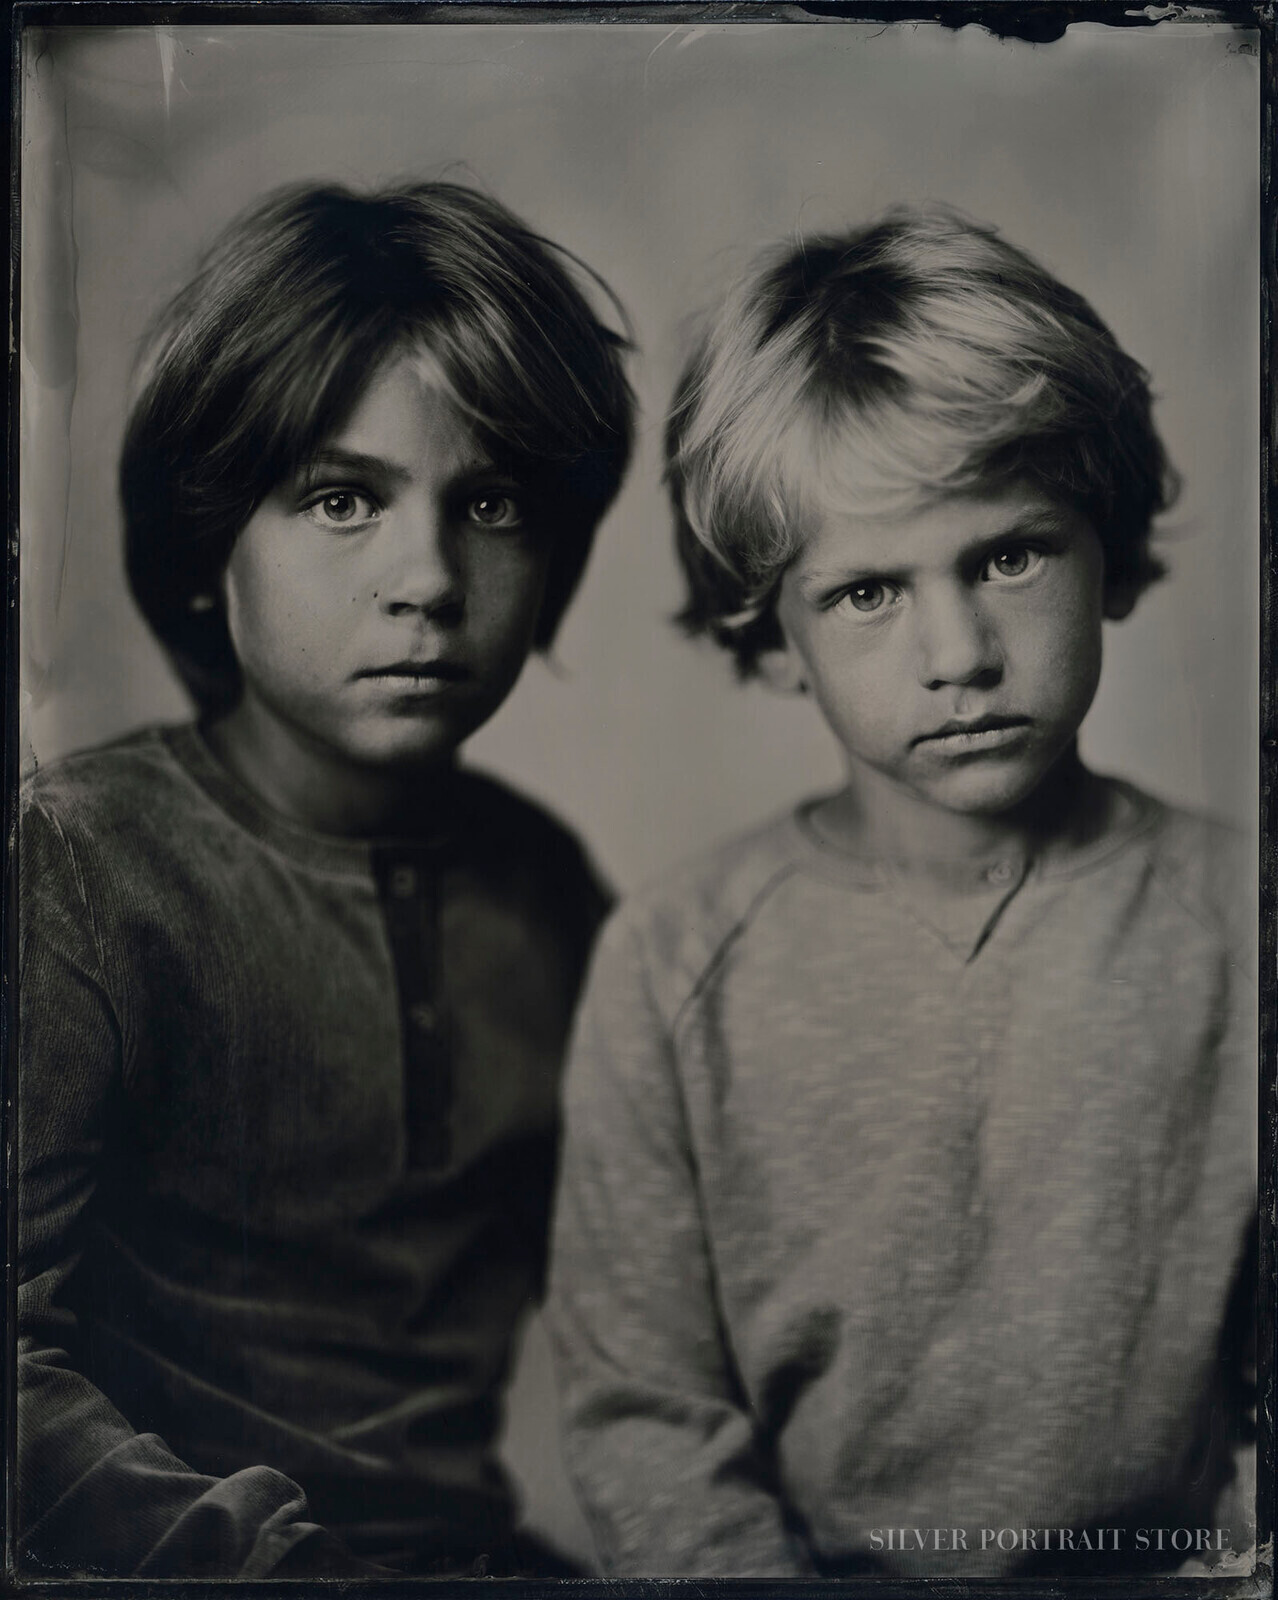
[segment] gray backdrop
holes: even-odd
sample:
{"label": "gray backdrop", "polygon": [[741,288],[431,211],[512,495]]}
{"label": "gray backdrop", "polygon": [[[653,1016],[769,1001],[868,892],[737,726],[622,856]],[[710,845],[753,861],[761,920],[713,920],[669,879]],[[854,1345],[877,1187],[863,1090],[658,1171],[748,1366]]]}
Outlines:
{"label": "gray backdrop", "polygon": [[[22,554],[24,766],[186,709],[182,694],[130,607],[121,572],[114,480],[127,376],[141,329],[214,233],[247,201],[284,180],[446,176],[481,185],[599,270],[631,311],[641,349],[633,372],[643,411],[637,459],[550,664],[533,662],[509,704],[471,743],[472,758],[544,800],[578,827],[615,883],[628,888],[724,833],[840,777],[834,749],[808,704],[733,685],[726,661],[677,637],[666,620],[680,598],[658,473],[662,416],[686,342],[687,318],[757,243],[869,216],[897,200],[941,198],[999,226],[1084,294],[1154,377],[1159,423],[1186,488],[1162,535],[1172,576],[1109,634],[1105,681],[1083,734],[1086,755],[1166,796],[1249,821],[1255,809],[1258,516],[1258,64],[1251,35],[1201,23],[1122,31],[1084,24],[1047,47],[998,41],[977,28],[841,23],[675,26],[660,22],[613,25],[65,29],[27,42],[23,105]],[[578,1552],[589,1548],[559,1467],[545,1345],[534,1328],[515,1388],[507,1446],[536,1523]]]}

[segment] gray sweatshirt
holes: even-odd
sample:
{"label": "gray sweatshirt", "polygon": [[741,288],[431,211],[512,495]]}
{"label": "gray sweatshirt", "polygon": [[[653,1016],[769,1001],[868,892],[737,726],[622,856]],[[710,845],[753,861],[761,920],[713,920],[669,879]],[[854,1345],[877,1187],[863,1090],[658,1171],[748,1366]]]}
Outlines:
{"label": "gray sweatshirt", "polygon": [[[1247,844],[1227,829],[1108,784],[1100,836],[1024,858],[953,864],[924,878],[840,854],[819,841],[804,808],[741,839],[622,908],[598,948],[569,1073],[566,1140],[552,1266],[552,1324],[563,1380],[569,1462],[611,1573],[657,1575],[958,1574],[1175,1568],[1186,1552],[1147,1530],[1211,1525],[1244,1429],[1256,1124],[1255,871]],[[1251,1541],[1248,1512],[1232,1509],[1215,1542],[1242,1549]]]}

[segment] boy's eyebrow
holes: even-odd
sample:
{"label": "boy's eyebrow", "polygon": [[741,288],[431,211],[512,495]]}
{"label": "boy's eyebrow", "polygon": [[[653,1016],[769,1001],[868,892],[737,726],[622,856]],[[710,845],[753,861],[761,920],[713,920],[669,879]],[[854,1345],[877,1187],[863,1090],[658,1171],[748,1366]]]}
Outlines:
{"label": "boy's eyebrow", "polygon": [[406,482],[412,477],[409,469],[397,463],[373,454],[349,450],[339,446],[325,446],[315,452],[300,463],[298,469],[299,476],[309,476],[321,470],[335,470],[378,477],[396,482]]}
{"label": "boy's eyebrow", "polygon": [[[352,450],[338,445],[327,445],[316,451],[298,465],[298,475],[304,479],[326,471],[336,471],[371,477],[397,484],[403,484],[412,480],[412,470],[399,463],[375,454]],[[477,451],[473,456],[462,461],[454,475],[459,480],[491,473],[497,469],[497,464],[485,453]]]}
{"label": "boy's eyebrow", "polygon": [[[1058,534],[1067,530],[1073,520],[1073,514],[1064,508],[1029,508],[1009,519],[1005,526],[973,539],[956,554],[956,565],[966,566],[1015,538]],[[811,568],[799,575],[798,586],[809,597],[816,595],[833,583],[901,581],[910,577],[911,569],[905,566],[848,563],[841,566]]]}

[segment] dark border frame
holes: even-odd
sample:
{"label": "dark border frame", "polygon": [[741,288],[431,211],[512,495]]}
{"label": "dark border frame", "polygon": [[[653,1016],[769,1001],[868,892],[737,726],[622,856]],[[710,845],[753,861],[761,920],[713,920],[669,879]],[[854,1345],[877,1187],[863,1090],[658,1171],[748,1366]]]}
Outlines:
{"label": "dark border frame", "polygon": [[981,27],[998,37],[1048,44],[1078,21],[1131,29],[1208,20],[1256,30],[1260,53],[1261,304],[1260,685],[1260,1041],[1257,1517],[1258,1564],[1253,1577],[990,1579],[976,1585],[962,1578],[895,1579],[875,1576],[837,1580],[658,1579],[305,1581],[245,1580],[21,1579],[14,1564],[16,1346],[6,1334],[0,1406],[3,1429],[3,1558],[0,1593],[52,1600],[155,1600],[175,1596],[212,1600],[232,1587],[237,1600],[293,1594],[408,1595],[470,1600],[491,1586],[526,1600],[746,1600],[788,1596],[846,1600],[979,1600],[1083,1600],[1084,1595],[1129,1600],[1274,1599],[1275,1436],[1278,1425],[1278,785],[1278,402],[1275,395],[1278,222],[1274,201],[1278,148],[1278,23],[1274,0],[1225,0],[1213,5],[1124,3],[1120,0],[831,0],[704,0],[408,0],[177,0],[17,0],[10,13],[6,132],[9,162],[9,324],[5,455],[2,479],[6,514],[4,692],[0,720],[5,858],[0,914],[0,1139],[5,1247],[3,1264],[4,1328],[15,1323],[14,1084],[16,1073],[16,824],[19,756],[18,535],[21,57],[23,35],[42,28],[208,23],[222,26],[462,22],[727,22],[854,20]]}

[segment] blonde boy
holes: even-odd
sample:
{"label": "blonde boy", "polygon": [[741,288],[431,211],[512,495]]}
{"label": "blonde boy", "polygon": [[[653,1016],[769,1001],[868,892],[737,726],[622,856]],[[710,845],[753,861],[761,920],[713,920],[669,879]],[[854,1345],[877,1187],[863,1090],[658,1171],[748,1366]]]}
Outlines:
{"label": "blonde boy", "polygon": [[1193,1547],[1149,1531],[1207,1528],[1214,1551],[1249,1542],[1248,1512],[1218,1508],[1246,1448],[1245,1354],[1254,1202],[1255,997],[1246,972],[1255,935],[1244,848],[1228,830],[1084,768],[1075,738],[1099,682],[1102,620],[1124,617],[1159,570],[1147,542],[1172,487],[1144,376],[1083,300],[990,230],[930,209],[772,254],[745,278],[712,321],[683,378],[668,433],[668,467],[689,594],[683,622],[729,649],[740,671],[811,693],[845,754],[847,784],[732,842],[623,909],[598,950],[571,1069],[553,1278],[571,1463],[611,1572],[754,1576],[1069,1573],[1176,1567]]}

